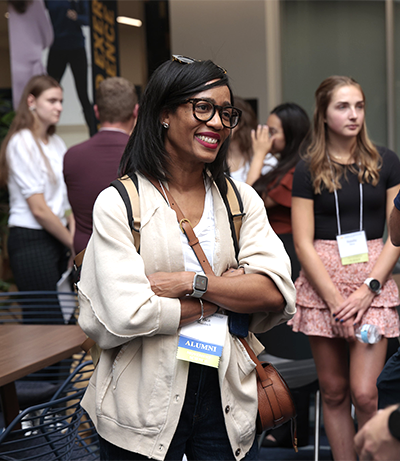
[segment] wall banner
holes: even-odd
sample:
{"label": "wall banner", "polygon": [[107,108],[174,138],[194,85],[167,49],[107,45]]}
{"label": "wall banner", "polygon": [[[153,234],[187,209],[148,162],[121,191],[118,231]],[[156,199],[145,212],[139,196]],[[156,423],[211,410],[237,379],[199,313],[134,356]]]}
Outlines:
{"label": "wall banner", "polygon": [[108,77],[119,76],[119,59],[117,18],[117,2],[112,0],[93,0],[90,2],[91,8],[91,42],[92,60],[93,98],[95,104],[95,92],[102,80]]}

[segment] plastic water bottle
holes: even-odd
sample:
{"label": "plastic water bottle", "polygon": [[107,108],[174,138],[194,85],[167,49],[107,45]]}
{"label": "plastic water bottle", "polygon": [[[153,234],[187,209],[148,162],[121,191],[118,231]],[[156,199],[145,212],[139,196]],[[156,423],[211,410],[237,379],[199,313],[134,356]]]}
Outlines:
{"label": "plastic water bottle", "polygon": [[381,339],[381,335],[380,335],[376,326],[376,325],[365,324],[361,326],[357,328],[356,327],[355,334],[356,338],[361,342],[365,343],[372,344],[378,343]]}

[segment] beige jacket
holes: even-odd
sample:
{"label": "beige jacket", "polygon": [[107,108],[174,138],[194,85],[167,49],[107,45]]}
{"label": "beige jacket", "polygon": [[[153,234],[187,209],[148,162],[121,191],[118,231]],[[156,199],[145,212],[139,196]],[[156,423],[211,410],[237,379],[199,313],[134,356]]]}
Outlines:
{"label": "beige jacket", "polygon": [[[153,292],[145,275],[160,271],[172,272],[184,270],[184,261],[176,215],[158,191],[144,177],[138,176],[141,212],[141,236],[140,255],[136,252],[127,219],[126,208],[117,191],[112,186],[102,192],[95,203],[93,217],[94,229],[85,254],[79,286],[80,312],[79,323],[83,330],[104,349],[82,403],[94,422],[100,435],[117,446],[159,460],[163,460],[176,429],[184,400],[189,363],[176,359],[180,317],[180,300],[158,297]],[[251,315],[250,331],[263,332],[291,318],[295,312],[295,291],[290,276],[290,262],[282,244],[269,225],[263,202],[251,187],[243,183],[236,183],[242,197],[245,212],[240,237],[239,263],[245,266],[246,273],[261,273],[271,276],[287,303],[283,314],[261,313]],[[255,366],[237,338],[227,334],[218,371],[226,426],[233,451],[240,461],[248,452],[254,439],[257,402]],[[230,266],[237,266],[226,208],[214,183],[212,189],[214,204],[216,232],[214,271],[218,276]],[[264,349],[251,332],[248,339],[254,351],[258,354]]]}

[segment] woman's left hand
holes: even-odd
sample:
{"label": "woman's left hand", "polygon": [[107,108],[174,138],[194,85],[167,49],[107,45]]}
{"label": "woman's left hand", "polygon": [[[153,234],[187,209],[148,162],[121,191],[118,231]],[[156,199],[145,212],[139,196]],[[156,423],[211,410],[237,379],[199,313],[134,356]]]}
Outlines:
{"label": "woman's left hand", "polygon": [[194,272],[174,272],[170,273],[164,272],[157,272],[147,277],[150,282],[152,291],[158,296],[173,298],[179,298],[191,292],[191,289],[193,285]]}
{"label": "woman's left hand", "polygon": [[353,317],[354,319],[354,324],[359,323],[362,317],[366,311],[370,306],[375,296],[369,289],[365,284],[364,284],[351,294],[342,304],[339,309],[336,313],[335,318],[338,322],[344,323]]}

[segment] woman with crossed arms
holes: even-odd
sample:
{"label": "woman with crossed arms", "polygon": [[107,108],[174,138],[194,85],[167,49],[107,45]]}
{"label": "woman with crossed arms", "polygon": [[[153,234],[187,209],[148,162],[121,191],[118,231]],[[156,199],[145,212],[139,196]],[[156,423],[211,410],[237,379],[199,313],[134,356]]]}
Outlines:
{"label": "woman with crossed arms", "polygon": [[[240,111],[235,106],[226,71],[212,62],[174,56],[172,60],[161,65],[152,75],[141,102],[137,123],[122,158],[119,174],[138,175],[141,223],[140,234],[140,254],[136,251],[128,222],[124,203],[115,188],[108,188],[99,195],[93,213],[93,233],[86,250],[79,287],[80,309],[79,322],[85,332],[104,350],[82,403],[92,419],[100,436],[101,459],[134,460],[158,459],[179,460],[185,453],[189,460],[226,460],[257,459],[258,451],[255,430],[257,407],[255,366],[235,333],[237,325],[228,326],[227,317],[232,313],[249,314],[248,331],[244,335],[257,355],[263,348],[252,333],[264,331],[294,314],[294,288],[290,278],[290,264],[282,244],[269,225],[262,200],[251,187],[243,183],[235,183],[243,202],[245,215],[241,227],[237,262],[226,207],[223,200],[227,185],[224,173],[230,133],[239,121]],[[222,354],[216,368],[176,357],[182,328],[193,327],[196,331],[211,328],[212,338],[222,342]],[[206,275],[182,231],[172,204],[177,203],[190,222],[214,273]]]}

